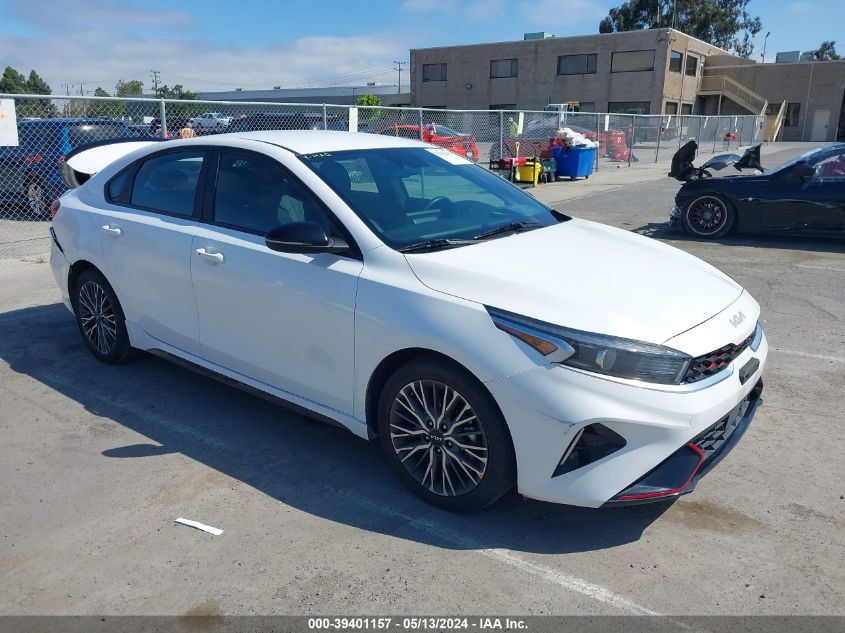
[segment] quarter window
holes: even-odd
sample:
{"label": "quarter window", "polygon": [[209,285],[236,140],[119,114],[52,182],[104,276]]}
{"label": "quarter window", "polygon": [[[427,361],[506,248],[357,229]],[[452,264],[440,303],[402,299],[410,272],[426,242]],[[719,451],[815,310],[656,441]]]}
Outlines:
{"label": "quarter window", "polygon": [[193,216],[194,200],[204,155],[196,152],[175,152],[165,154],[146,160],[139,169],[135,177],[130,204],[155,211],[184,216]]}
{"label": "quarter window", "polygon": [[595,74],[597,69],[597,54],[585,54],[581,55],[573,55],[559,56],[558,60],[557,75],[587,74]]}
{"label": "quarter window", "polygon": [[505,59],[491,60],[490,65],[490,78],[503,78],[518,77],[518,59],[513,58],[511,59]]}
{"label": "quarter window", "polygon": [[131,178],[132,170],[131,168],[127,168],[116,176],[109,182],[107,187],[108,191],[108,197],[109,201],[114,202],[119,200],[123,197],[124,193]]}
{"label": "quarter window", "polygon": [[447,63],[439,63],[437,64],[424,64],[422,67],[422,82],[435,81],[447,81]]}
{"label": "quarter window", "polygon": [[308,221],[317,223],[330,233],[330,226],[326,213],[310,192],[278,166],[267,161],[249,156],[231,153],[221,153],[214,200],[214,222],[261,235],[279,226],[296,221]]}

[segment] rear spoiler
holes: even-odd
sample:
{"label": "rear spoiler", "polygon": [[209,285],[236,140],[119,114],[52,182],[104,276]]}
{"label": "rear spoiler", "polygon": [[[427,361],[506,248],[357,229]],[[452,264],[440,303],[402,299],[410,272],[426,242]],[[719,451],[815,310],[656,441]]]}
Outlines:
{"label": "rear spoiler", "polygon": [[70,152],[60,164],[59,170],[64,184],[70,188],[78,188],[94,175],[113,162],[140,148],[159,142],[165,139],[150,139],[142,140],[134,138],[123,138],[100,141],[81,146]]}

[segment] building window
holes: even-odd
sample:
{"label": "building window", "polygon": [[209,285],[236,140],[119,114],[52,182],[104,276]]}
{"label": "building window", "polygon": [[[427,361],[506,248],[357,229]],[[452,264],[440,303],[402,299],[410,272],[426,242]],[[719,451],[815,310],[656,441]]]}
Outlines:
{"label": "building window", "polygon": [[669,69],[672,72],[680,73],[682,68],[683,55],[681,52],[672,50],[670,54]]}
{"label": "building window", "polygon": [[666,102],[664,108],[664,114],[674,115],[678,114],[678,102]]}
{"label": "building window", "polygon": [[798,125],[800,110],[800,103],[788,103],[786,109],[783,123],[784,127],[797,127]]}
{"label": "building window", "polygon": [[684,115],[691,115],[692,113],[693,108],[693,104],[687,103],[683,103],[681,106],[681,114]]}
{"label": "building window", "polygon": [[697,76],[698,70],[698,64],[699,58],[688,54],[687,57],[685,67],[685,75],[694,77]]}
{"label": "building window", "polygon": [[609,102],[608,107],[608,113],[633,114],[650,114],[650,102]]}
{"label": "building window", "polygon": [[595,102],[580,102],[577,107],[576,111],[581,112],[596,112],[596,106]]}
{"label": "building window", "polygon": [[612,56],[611,69],[612,73],[624,72],[651,71],[654,69],[654,62],[655,50],[643,50],[638,51],[614,52]]}
{"label": "building window", "polygon": [[511,103],[509,104],[492,104],[489,106],[489,110],[516,110],[516,104]]}
{"label": "building window", "polygon": [[563,75],[586,74],[595,74],[597,69],[597,54],[586,54],[582,55],[574,55],[558,56],[557,75]]}
{"label": "building window", "polygon": [[447,63],[439,63],[437,64],[423,64],[422,69],[422,82],[435,81],[447,81]]}
{"label": "building window", "polygon": [[490,78],[503,78],[518,77],[518,59],[513,58],[511,59],[505,59],[491,60],[490,65]]}

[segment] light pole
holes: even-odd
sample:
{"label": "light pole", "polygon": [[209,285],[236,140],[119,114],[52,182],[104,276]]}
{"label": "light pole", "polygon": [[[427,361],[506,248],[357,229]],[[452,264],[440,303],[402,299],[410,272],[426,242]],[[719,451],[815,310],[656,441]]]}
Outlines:
{"label": "light pole", "polygon": [[765,56],[766,50],[767,40],[770,35],[770,32],[767,32],[764,38],[764,45],[763,50],[761,54],[761,62],[765,64]]}

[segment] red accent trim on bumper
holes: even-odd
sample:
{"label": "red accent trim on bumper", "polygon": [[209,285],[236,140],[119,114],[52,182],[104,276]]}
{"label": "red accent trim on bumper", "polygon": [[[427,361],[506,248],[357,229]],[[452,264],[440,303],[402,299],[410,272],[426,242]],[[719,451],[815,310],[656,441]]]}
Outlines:
{"label": "red accent trim on bumper", "polygon": [[651,493],[626,495],[615,498],[620,501],[633,500],[648,499],[674,495],[684,491],[688,486],[700,468],[705,458],[704,452],[697,446],[690,441],[686,446],[698,454],[699,460],[697,464],[690,474],[685,482],[680,486],[674,489]]}

